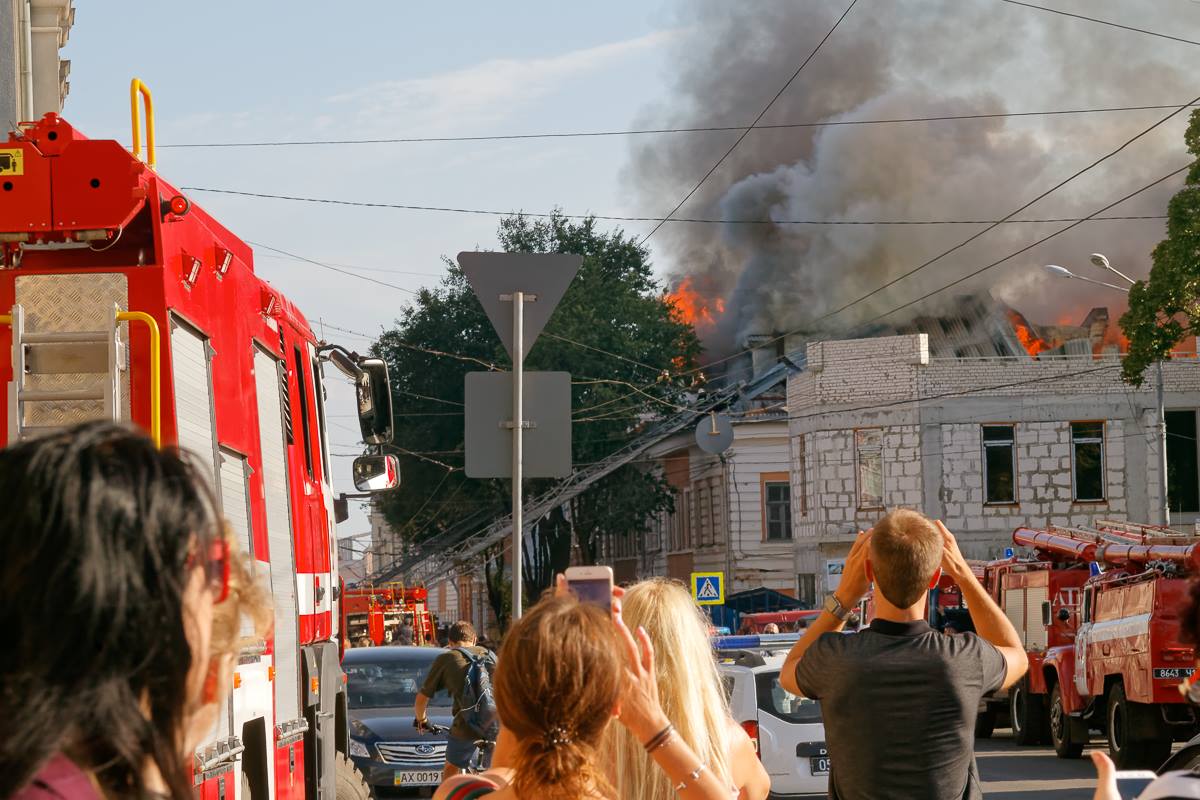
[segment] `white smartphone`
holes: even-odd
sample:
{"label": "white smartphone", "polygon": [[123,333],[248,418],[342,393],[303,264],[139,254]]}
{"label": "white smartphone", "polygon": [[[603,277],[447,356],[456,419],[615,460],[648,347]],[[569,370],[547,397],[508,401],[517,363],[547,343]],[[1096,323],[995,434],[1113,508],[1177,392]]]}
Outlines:
{"label": "white smartphone", "polygon": [[580,566],[568,568],[564,573],[569,587],[582,602],[593,604],[608,612],[612,610],[612,593],[614,581],[612,567],[604,566]]}
{"label": "white smartphone", "polygon": [[1146,770],[1129,770],[1127,771],[1117,771],[1115,775],[1118,793],[1122,800],[1135,800],[1149,784],[1158,777],[1154,772]]}

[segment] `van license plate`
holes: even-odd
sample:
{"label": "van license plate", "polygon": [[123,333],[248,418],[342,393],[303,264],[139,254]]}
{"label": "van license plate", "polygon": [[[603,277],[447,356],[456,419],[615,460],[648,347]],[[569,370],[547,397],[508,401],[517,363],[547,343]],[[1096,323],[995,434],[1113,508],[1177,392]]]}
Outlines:
{"label": "van license plate", "polygon": [[427,771],[403,771],[397,770],[394,774],[394,786],[423,786],[438,785],[441,780],[441,771],[425,770]]}
{"label": "van license plate", "polygon": [[830,759],[826,756],[820,757],[810,757],[810,773],[814,776],[828,776],[830,768]]}
{"label": "van license plate", "polygon": [[1153,670],[1153,677],[1156,679],[1180,680],[1186,678],[1191,677],[1195,670],[1192,668],[1157,668]]}

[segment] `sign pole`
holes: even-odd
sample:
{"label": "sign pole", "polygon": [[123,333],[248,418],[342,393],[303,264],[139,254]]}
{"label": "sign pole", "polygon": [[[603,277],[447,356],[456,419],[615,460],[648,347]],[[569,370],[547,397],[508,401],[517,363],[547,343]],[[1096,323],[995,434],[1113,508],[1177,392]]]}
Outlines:
{"label": "sign pole", "polygon": [[525,299],[523,291],[516,291],[512,293],[513,313],[513,374],[512,379],[513,395],[512,502],[513,535],[512,554],[512,621],[518,620],[522,613],[522,550],[523,528],[522,470],[523,462],[523,366],[524,356],[523,333],[523,310]]}

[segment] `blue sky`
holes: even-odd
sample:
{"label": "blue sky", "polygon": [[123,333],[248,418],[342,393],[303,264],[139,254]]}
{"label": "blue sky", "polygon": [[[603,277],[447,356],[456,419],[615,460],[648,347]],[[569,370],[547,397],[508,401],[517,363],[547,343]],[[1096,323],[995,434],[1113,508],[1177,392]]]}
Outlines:
{"label": "blue sky", "polygon": [[[594,5],[541,2],[428,4],[385,2],[349,4],[229,2],[170,4],[110,1],[77,3],[76,22],[63,55],[73,62],[64,116],[90,137],[129,140],[128,82],[137,75],[154,91],[159,143],[465,135],[622,128],[666,93],[665,50],[680,33],[663,4],[621,1]],[[257,149],[162,149],[157,169],[175,184],[353,200],[481,208],[613,213],[666,212],[633,207],[619,176],[629,149],[623,138]],[[243,238],[330,263],[422,274],[363,273],[409,289],[436,280],[442,255],[493,244],[496,217],[331,207],[195,193],[193,197]],[[299,304],[311,319],[370,334],[391,323],[411,295],[259,252],[256,269]],[[349,392],[338,386],[330,399],[331,435],[335,454],[356,450]],[[343,535],[365,530],[365,518],[358,514],[340,528]],[[347,489],[349,459],[340,458],[334,478]],[[341,341],[362,348],[367,342],[347,336]]]}

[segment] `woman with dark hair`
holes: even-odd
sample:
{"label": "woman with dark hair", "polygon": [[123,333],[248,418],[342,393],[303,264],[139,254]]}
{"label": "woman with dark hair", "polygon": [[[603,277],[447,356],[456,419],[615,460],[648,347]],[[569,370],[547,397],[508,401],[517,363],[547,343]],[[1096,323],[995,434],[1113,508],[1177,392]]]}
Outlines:
{"label": "woman with dark hair", "polygon": [[141,798],[153,795],[181,800],[194,797],[188,774],[191,752],[215,720],[216,704],[224,694],[242,611],[261,623],[263,607],[241,561],[233,556],[212,496],[195,468],[175,451],[161,450],[141,434],[110,423],[90,423],[0,450],[0,602],[0,626],[11,654],[0,661],[0,798]]}
{"label": "woman with dark hair", "polygon": [[458,775],[443,783],[434,797],[441,800],[517,800],[578,800],[582,798],[616,798],[599,751],[605,732],[616,717],[643,746],[683,800],[729,800],[737,794],[692,749],[671,725],[659,700],[652,645],[644,630],[639,629],[636,639],[621,620],[621,589],[616,589],[612,616],[571,596],[547,596],[513,625],[503,640],[494,679],[495,699],[502,726],[495,759],[505,765],[481,776]]}

